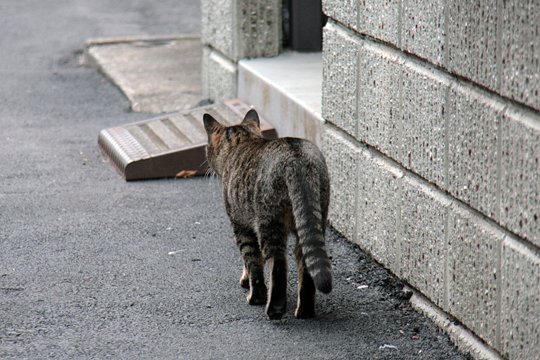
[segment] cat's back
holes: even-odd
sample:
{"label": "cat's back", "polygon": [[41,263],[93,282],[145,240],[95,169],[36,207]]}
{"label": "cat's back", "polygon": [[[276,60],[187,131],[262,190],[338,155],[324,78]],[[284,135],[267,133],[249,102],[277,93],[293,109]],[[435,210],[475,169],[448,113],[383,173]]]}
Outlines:
{"label": "cat's back", "polygon": [[282,186],[285,177],[289,176],[292,172],[301,173],[307,176],[319,176],[327,177],[327,169],[323,154],[315,144],[305,139],[290,137],[284,137],[271,140],[255,139],[238,146],[231,155],[228,168],[224,175],[224,183],[231,183],[231,178],[237,186],[250,187],[263,187],[267,190],[276,189]]}
{"label": "cat's back", "polygon": [[268,141],[261,149],[260,153],[263,164],[263,168],[267,168],[272,165],[277,167],[306,166],[320,166],[326,168],[324,157],[322,153],[316,145],[310,141],[305,139],[290,137],[285,137]]}
{"label": "cat's back", "polygon": [[266,142],[259,149],[255,176],[256,180],[253,184],[257,189],[259,194],[277,194],[281,193],[286,194],[282,191],[288,188],[286,184],[292,181],[304,183],[309,182],[316,179],[325,189],[328,185],[328,173],[325,161],[323,155],[317,146],[308,140],[298,138],[287,137],[271,140]]}
{"label": "cat's back", "polygon": [[305,139],[287,137],[269,141],[262,147],[260,152],[261,156],[256,180],[253,184],[254,188],[254,198],[257,204],[255,208],[274,209],[277,214],[287,209],[301,208],[307,206],[311,208],[315,204],[319,205],[325,214],[328,206],[330,188],[328,172],[323,154],[315,144]]}

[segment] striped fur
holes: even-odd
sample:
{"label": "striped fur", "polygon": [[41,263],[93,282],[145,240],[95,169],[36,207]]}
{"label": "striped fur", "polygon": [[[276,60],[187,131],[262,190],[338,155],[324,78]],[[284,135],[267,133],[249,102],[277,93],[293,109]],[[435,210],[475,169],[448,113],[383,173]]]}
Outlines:
{"label": "striped fur", "polygon": [[[221,178],[225,207],[231,222],[244,263],[244,270],[239,284],[249,289],[248,304],[266,304],[266,311],[270,319],[280,319],[286,310],[287,261],[287,235],[293,233],[298,241],[295,250],[299,277],[298,300],[295,316],[299,318],[314,317],[314,305],[315,289],[328,294],[332,288],[331,264],[326,251],[324,237],[330,190],[327,170],[324,158],[316,146],[306,140],[291,138],[283,138],[272,140],[263,139],[260,132],[258,114],[250,109],[240,126],[224,127],[207,113],[203,119],[208,136],[207,157],[209,165]],[[270,276],[269,289],[265,284],[263,271],[265,262],[270,266]]]}

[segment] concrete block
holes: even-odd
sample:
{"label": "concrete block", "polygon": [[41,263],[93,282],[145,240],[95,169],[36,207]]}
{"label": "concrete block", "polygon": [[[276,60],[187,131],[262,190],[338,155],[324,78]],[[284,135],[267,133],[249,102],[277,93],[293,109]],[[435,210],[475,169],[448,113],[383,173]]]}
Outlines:
{"label": "concrete block", "polygon": [[445,278],[446,238],[445,231],[450,200],[428,186],[411,177],[405,176],[402,182],[401,211],[401,273],[402,277],[436,304],[441,307],[445,307],[444,300]]}
{"label": "concrete block", "polygon": [[203,44],[208,45],[218,50],[231,60],[235,62],[242,58],[257,57],[266,57],[278,55],[281,47],[281,0],[262,1],[252,0],[238,0],[234,1],[222,0],[202,0],[201,5],[201,31]]}
{"label": "concrete block", "polygon": [[445,150],[446,136],[445,113],[446,100],[449,90],[450,79],[417,64],[412,62],[407,62],[403,68],[402,82],[401,119],[402,124],[400,135],[402,146],[402,152],[399,161],[407,168],[443,188],[445,183]]}
{"label": "concrete block", "polygon": [[347,139],[344,133],[329,126],[323,126],[322,141],[322,150],[326,159],[330,176],[331,190],[331,194],[329,214],[329,220],[332,226],[349,240],[354,242],[356,239],[356,219],[355,215],[357,211],[356,205],[358,181],[357,182],[359,148],[354,145],[351,141]]}
{"label": "concrete block", "polygon": [[219,0],[201,0],[201,40],[204,45],[209,45],[218,50],[232,59],[234,56],[235,51],[234,47],[235,33],[233,22],[235,11],[235,1]]}
{"label": "concrete block", "polygon": [[399,152],[401,143],[400,132],[400,112],[399,89],[401,66],[403,62],[395,53],[379,45],[366,41],[360,46],[359,61],[358,94],[358,123],[357,138],[373,146],[393,158],[399,158]]}
{"label": "concrete block", "polygon": [[237,24],[240,26],[237,35],[239,39],[237,57],[232,59],[259,57],[270,57],[278,55],[281,49],[282,33],[282,25],[281,21],[282,15],[282,0],[268,0],[264,1],[256,0],[242,0],[238,2],[237,15]]}
{"label": "concrete block", "polygon": [[237,65],[218,52],[213,50],[208,47],[204,47],[203,49],[201,81],[202,79],[202,89],[203,97],[214,101],[218,101],[236,98],[237,94]]}
{"label": "concrete block", "polygon": [[358,48],[359,44],[358,39],[353,36],[333,22],[329,22],[323,30],[323,75],[322,98],[322,114],[324,119],[332,123],[354,136],[356,133],[357,113],[356,109],[357,101]]}
{"label": "concrete block", "polygon": [[353,0],[322,0],[322,7],[323,11],[327,16],[352,29],[356,29],[357,25],[357,18],[358,14],[357,9],[357,1]]}
{"label": "concrete block", "polygon": [[480,217],[475,215],[459,206],[454,205],[450,208],[448,230],[448,281],[447,285],[448,301],[448,311],[489,344],[494,347],[498,348],[499,300],[500,291],[499,280],[501,275],[499,269],[501,244],[504,234],[497,228],[488,224]]}
{"label": "concrete block", "polygon": [[537,250],[533,251],[508,236],[503,243],[501,268],[502,272],[501,323],[501,338],[502,354],[510,359],[536,359],[540,353],[540,256]]}
{"label": "concrete block", "polygon": [[452,72],[465,77],[494,90],[498,90],[499,85],[497,59],[497,6],[493,1],[485,0],[464,1],[460,0],[446,0],[446,6],[447,31],[446,37],[444,65]]}
{"label": "concrete block", "polygon": [[540,111],[540,2],[536,0],[509,0],[502,2],[501,57],[502,70],[501,89],[502,94],[534,108]]}
{"label": "concrete block", "polygon": [[438,65],[442,64],[443,56],[443,49],[445,40],[444,21],[444,8],[445,0],[404,0],[402,6],[402,23],[401,28],[402,44],[402,49],[415,54],[433,63]]}
{"label": "concrete block", "polygon": [[376,260],[395,273],[399,275],[400,271],[400,247],[398,233],[400,192],[399,191],[399,180],[404,174],[392,165],[380,159],[365,149],[359,153],[359,159],[357,207],[357,242],[363,249],[371,254]]}
{"label": "concrete block", "polygon": [[503,104],[496,102],[493,98],[461,85],[451,86],[448,102],[448,190],[451,194],[492,218],[497,219],[498,160],[497,155],[498,128],[503,108]]}
{"label": "concrete block", "polygon": [[399,11],[400,13],[401,0],[366,0],[357,2],[357,10],[358,14],[357,31],[363,34],[369,35],[385,42],[400,46],[400,20]]}
{"label": "concrete block", "polygon": [[508,109],[504,114],[501,121],[501,217],[500,221],[502,225],[536,245],[540,247],[540,114],[531,112],[523,112]]}

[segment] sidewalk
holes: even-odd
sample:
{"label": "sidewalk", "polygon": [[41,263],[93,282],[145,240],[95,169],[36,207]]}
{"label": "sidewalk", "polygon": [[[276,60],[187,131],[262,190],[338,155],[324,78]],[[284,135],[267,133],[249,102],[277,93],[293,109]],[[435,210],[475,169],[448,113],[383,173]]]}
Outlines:
{"label": "sidewalk", "polygon": [[289,311],[282,321],[268,322],[262,308],[246,305],[245,292],[238,284],[242,264],[222,204],[218,180],[212,177],[125,183],[102,157],[95,142],[100,129],[155,116],[150,114],[131,112],[129,103],[115,86],[94,70],[78,64],[86,38],[198,33],[199,5],[193,1],[168,0],[152,3],[136,0],[130,2],[75,0],[67,2],[8,2],[0,6],[2,14],[0,46],[0,202],[0,358],[59,359],[110,358],[195,359],[465,359],[432,322],[414,311],[401,291],[402,285],[355,247],[330,230],[328,235],[329,251],[333,258],[335,289],[330,296],[318,296],[318,318],[302,321],[292,318],[295,299],[295,276],[289,276]]}

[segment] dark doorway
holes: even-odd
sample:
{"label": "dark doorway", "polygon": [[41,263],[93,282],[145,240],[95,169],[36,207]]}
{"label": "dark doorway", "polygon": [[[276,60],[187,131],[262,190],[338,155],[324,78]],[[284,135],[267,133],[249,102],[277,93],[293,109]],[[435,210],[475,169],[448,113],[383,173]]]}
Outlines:
{"label": "dark doorway", "polygon": [[311,0],[283,0],[283,47],[288,48],[292,50],[304,52],[317,52],[322,50],[322,27],[326,24],[327,18],[322,12],[322,6],[321,1]]}

